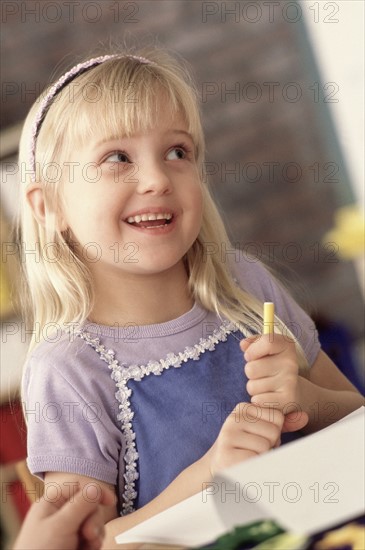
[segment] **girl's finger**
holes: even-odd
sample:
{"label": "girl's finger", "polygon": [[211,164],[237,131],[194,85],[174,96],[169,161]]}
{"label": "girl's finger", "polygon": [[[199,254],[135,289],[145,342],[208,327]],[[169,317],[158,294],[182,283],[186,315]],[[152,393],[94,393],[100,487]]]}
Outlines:
{"label": "girl's finger", "polygon": [[101,496],[100,500],[100,504],[107,506],[112,506],[117,504],[117,500],[116,495],[112,490],[106,487],[103,487]]}
{"label": "girl's finger", "polygon": [[251,399],[252,403],[263,408],[283,410],[288,404],[288,399],[284,393],[282,394],[279,390],[274,392],[269,392],[257,394],[253,395]]}
{"label": "girl's finger", "polygon": [[85,540],[81,540],[79,543],[78,549],[76,550],[100,550],[102,546],[103,540],[104,539],[100,537],[91,541]]}
{"label": "girl's finger", "polygon": [[276,436],[271,434],[277,434],[277,438],[281,432],[283,421],[277,425],[272,422],[267,421],[263,420],[259,420],[254,423],[245,423],[244,427],[241,431],[243,435],[247,434],[251,434],[255,435],[271,440]]}
{"label": "girl's finger", "polygon": [[31,509],[30,513],[36,518],[44,518],[49,516],[55,513],[59,509],[67,502],[67,498],[61,494],[57,500],[50,500],[51,497],[47,498],[43,497],[38,502],[34,503]]}
{"label": "girl's finger", "polygon": [[239,344],[242,351],[246,351],[248,349],[250,345],[260,338],[260,335],[256,335],[254,336],[248,337],[242,340],[241,340]]}
{"label": "girl's finger", "polygon": [[236,435],[235,441],[232,441],[232,448],[237,450],[238,449],[251,451],[257,454],[261,454],[270,450],[273,445],[277,439],[278,433],[270,439],[274,440],[273,442],[269,439],[256,434],[254,433],[242,432]]}
{"label": "girl's finger", "polygon": [[105,531],[104,526],[103,515],[100,507],[98,507],[90,516],[86,518],[86,519],[82,525],[80,530],[83,538],[90,542],[96,539],[103,539]]}
{"label": "girl's finger", "polygon": [[82,491],[78,491],[74,496],[74,498],[65,503],[61,509],[57,512],[57,523],[69,532],[72,532],[78,529],[78,528],[89,515],[93,514],[99,505],[99,503],[85,499]]}
{"label": "girl's finger", "polygon": [[270,377],[282,374],[289,371],[297,373],[298,369],[297,363],[294,358],[286,358],[279,356],[275,356],[265,357],[261,359],[248,362],[244,368],[244,372],[249,379],[256,379]]}
{"label": "girl's finger", "polygon": [[[242,438],[243,446],[247,448],[260,454],[267,451],[274,446],[279,437],[281,433],[281,429],[277,426],[271,423],[265,422],[262,421],[251,427],[252,432],[249,432],[249,427],[244,434],[245,438]],[[250,444],[249,436],[253,437],[252,443]]]}
{"label": "girl's finger", "polygon": [[281,335],[273,334],[275,335],[261,335],[253,342],[248,346],[247,350],[244,350],[244,356],[246,361],[253,361],[269,355],[277,355],[286,351],[288,352],[295,353],[295,349],[294,342],[288,338]]}
{"label": "girl's finger", "polygon": [[[253,424],[260,420],[275,424],[281,429],[284,418],[278,406],[271,405],[264,408],[254,403],[241,402],[237,404],[224,423],[223,430],[229,430],[244,429],[246,425]],[[270,395],[276,395],[275,393]]]}
{"label": "girl's finger", "polygon": [[281,384],[280,385],[281,380],[276,377],[271,377],[269,378],[263,378],[256,380],[249,380],[246,385],[246,389],[248,393],[251,397],[262,394],[278,392],[280,390]]}
{"label": "girl's finger", "polygon": [[304,428],[307,424],[309,420],[309,417],[307,413],[303,411],[298,412],[292,412],[286,415],[284,421],[282,432],[292,432],[300,430]]}

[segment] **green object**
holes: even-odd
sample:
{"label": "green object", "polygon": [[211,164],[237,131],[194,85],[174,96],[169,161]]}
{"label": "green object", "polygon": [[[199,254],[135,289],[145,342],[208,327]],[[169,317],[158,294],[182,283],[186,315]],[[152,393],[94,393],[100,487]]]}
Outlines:
{"label": "green object", "polygon": [[211,545],[203,547],[210,550],[238,550],[242,547],[250,545],[251,547],[267,540],[277,535],[286,532],[273,521],[269,520],[264,520],[241,526],[236,527],[230,532],[220,537]]}

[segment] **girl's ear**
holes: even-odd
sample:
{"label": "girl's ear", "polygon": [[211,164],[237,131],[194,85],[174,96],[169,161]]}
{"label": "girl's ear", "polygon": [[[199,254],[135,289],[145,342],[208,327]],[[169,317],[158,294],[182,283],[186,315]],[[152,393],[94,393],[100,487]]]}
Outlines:
{"label": "girl's ear", "polygon": [[45,225],[45,205],[43,189],[35,184],[28,187],[26,194],[26,198],[38,223],[44,227]]}
{"label": "girl's ear", "polygon": [[[46,212],[44,194],[44,190],[37,184],[35,184],[30,186],[27,190],[26,195],[27,200],[32,210],[33,214],[37,221],[42,227],[46,227]],[[61,213],[58,216],[58,227],[59,231],[65,231],[68,226]]]}

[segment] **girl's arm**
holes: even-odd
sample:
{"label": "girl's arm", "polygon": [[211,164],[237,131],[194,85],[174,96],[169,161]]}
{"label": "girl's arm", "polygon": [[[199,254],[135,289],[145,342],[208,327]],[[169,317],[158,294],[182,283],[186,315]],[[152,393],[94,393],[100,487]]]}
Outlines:
{"label": "girl's arm", "polygon": [[[119,550],[123,547],[116,544],[115,537],[159,513],[199,492],[204,488],[203,484],[205,479],[208,483],[212,479],[210,474],[208,465],[203,457],[181,472],[166,489],[146,505],[131,514],[111,520],[105,526],[105,537],[102,550]],[[134,544],[129,544],[128,549],[133,550]],[[139,543],[136,547],[140,547]]]}
{"label": "girl's arm", "polygon": [[[162,493],[146,505],[135,512],[123,517],[118,517],[116,506],[104,507],[104,515],[106,523],[106,535],[103,548],[107,550],[120,548],[114,541],[115,536],[127,530],[204,489],[206,483],[211,482],[214,474],[224,468],[262,453],[266,452],[278,444],[284,420],[284,416],[280,411],[263,409],[258,416],[249,403],[239,403],[225,421],[215,442],[203,457],[181,472]],[[49,485],[51,492],[54,487],[61,489],[66,498],[70,498],[70,489],[79,485],[87,500],[87,486],[91,485],[95,488],[98,483],[101,489],[108,485],[88,477],[62,473],[46,473],[45,483]],[[293,421],[292,428],[298,429],[302,428],[302,423],[297,425]],[[132,550],[133,546],[129,545],[128,549]]]}
{"label": "girl's arm", "polygon": [[[266,452],[279,444],[284,422],[284,416],[281,411],[266,409],[253,410],[253,405],[249,403],[239,403],[225,421],[215,442],[203,457],[181,472],[163,492],[146,505],[130,515],[110,521],[106,526],[106,535],[104,541],[103,550],[108,550],[121,548],[114,542],[114,537],[189,497],[200,492],[206,488],[206,484],[212,481],[215,474],[225,468]],[[295,418],[290,425],[290,431],[301,429],[308,419],[304,414],[302,419]],[[128,550],[133,550],[134,545],[128,545]]]}
{"label": "girl's arm", "polygon": [[[105,537],[103,545],[103,550],[121,550],[121,546],[116,544],[114,537],[138,524],[202,490],[204,481],[211,481],[211,477],[208,462],[203,458],[187,468],[158,496],[142,508],[128,515],[120,517],[116,506],[102,506],[105,524]],[[111,489],[115,493],[116,488],[93,478],[74,474],[55,472],[48,472],[45,477],[45,498],[54,501],[58,497],[67,500],[80,488],[86,501],[88,500],[88,486],[95,488],[90,492],[94,495],[96,485],[102,493],[105,488]],[[133,545],[128,545],[129,550],[133,550]],[[62,497],[59,496],[62,490]]]}
{"label": "girl's arm", "polygon": [[321,351],[310,370],[308,380],[300,377],[300,399],[303,410],[307,412],[309,416],[309,420],[308,424],[304,430],[309,433],[319,430],[340,419],[365,404],[365,400],[357,390],[341,372],[327,355]]}

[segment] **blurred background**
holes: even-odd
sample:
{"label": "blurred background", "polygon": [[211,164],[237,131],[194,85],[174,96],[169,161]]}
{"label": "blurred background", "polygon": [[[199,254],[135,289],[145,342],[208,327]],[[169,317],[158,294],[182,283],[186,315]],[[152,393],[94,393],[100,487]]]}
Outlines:
{"label": "blurred background", "polygon": [[22,123],[31,105],[47,84],[80,59],[101,49],[103,44],[162,45],[186,59],[191,65],[199,91],[207,145],[207,170],[212,191],[224,216],[233,245],[243,254],[248,253],[267,263],[289,287],[297,300],[317,321],[323,346],[359,389],[364,391],[363,349],[364,323],[363,318],[364,286],[363,151],[364,3],[357,1],[268,1],[210,2],[187,0],[95,1],[13,1],[2,1],[1,76],[2,81],[1,122],[1,230],[2,252],[1,275],[1,397],[2,425],[1,462],[2,484],[1,527],[9,542],[16,532],[28,505],[28,497],[22,493],[15,464],[25,457],[24,436],[17,394],[27,338],[23,324],[12,304],[11,292],[16,292],[17,268],[10,230],[17,206],[17,150]]}

